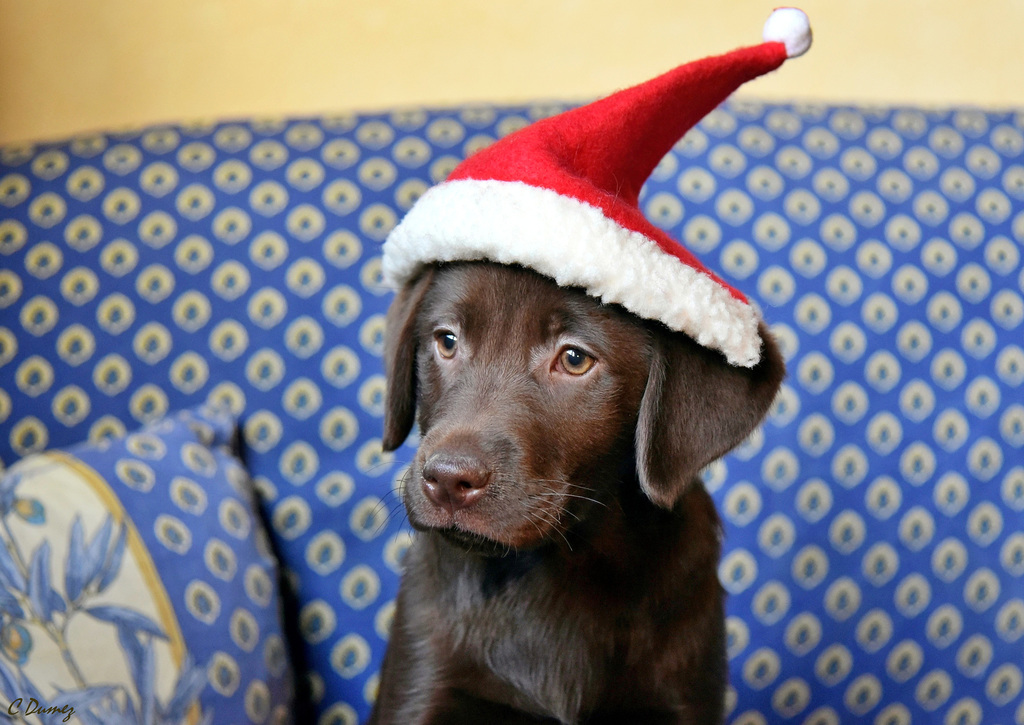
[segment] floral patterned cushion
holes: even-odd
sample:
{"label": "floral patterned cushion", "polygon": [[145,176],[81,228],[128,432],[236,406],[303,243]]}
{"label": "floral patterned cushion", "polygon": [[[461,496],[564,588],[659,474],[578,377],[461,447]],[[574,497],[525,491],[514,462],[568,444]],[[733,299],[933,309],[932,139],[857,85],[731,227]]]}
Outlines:
{"label": "floral patterned cushion", "polygon": [[0,487],[0,707],[31,722],[79,721],[85,725],[120,723],[282,723],[290,721],[291,677],[280,623],[276,560],[254,509],[248,473],[228,448],[236,429],[231,415],[200,409],[164,419],[127,436],[28,456],[3,474]]}

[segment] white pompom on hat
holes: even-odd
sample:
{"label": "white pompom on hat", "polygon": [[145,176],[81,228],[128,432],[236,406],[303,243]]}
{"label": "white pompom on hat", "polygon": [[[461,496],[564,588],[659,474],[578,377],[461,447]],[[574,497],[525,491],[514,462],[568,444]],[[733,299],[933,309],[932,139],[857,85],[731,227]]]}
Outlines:
{"label": "white pompom on hat", "polygon": [[482,260],[527,266],[565,286],[580,287],[603,302],[618,304],[640,317],[657,321],[686,334],[705,347],[721,352],[731,365],[753,367],[760,359],[759,315],[744,296],[710,271],[676,240],[645,218],[638,205],[640,189],[659,161],[683,135],[743,83],[778,68],[788,58],[806,53],[812,39],[806,15],[795,8],[776,9],[765,25],[763,44],[682,65],[645,83],[525,127],[469,157],[454,169],[446,181],[426,191],[386,240],[383,251],[384,276],[389,283],[399,287],[414,276],[422,265],[437,262]]}
{"label": "white pompom on hat", "polygon": [[808,17],[803,11],[796,8],[777,8],[769,17],[764,26],[762,37],[765,42],[782,42],[786,48],[788,57],[793,58],[803,55],[810,48],[812,41],[812,35]]}

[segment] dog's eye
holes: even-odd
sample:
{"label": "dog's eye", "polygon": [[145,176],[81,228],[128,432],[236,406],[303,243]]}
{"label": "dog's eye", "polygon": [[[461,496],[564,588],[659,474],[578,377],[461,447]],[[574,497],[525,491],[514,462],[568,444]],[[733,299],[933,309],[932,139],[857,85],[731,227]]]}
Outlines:
{"label": "dog's eye", "polygon": [[435,334],[435,339],[438,351],[442,357],[450,359],[455,355],[457,348],[457,338],[453,333],[446,331],[440,331]]}
{"label": "dog's eye", "polygon": [[559,356],[559,362],[564,371],[572,375],[582,375],[588,372],[592,368],[596,361],[592,356],[575,347],[568,347],[561,352]]}

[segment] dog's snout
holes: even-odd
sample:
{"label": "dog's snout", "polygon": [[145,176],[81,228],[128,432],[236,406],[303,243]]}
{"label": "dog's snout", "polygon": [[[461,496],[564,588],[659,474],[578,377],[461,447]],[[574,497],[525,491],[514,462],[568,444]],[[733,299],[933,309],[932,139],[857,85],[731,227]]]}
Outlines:
{"label": "dog's snout", "polygon": [[462,455],[456,456],[439,453],[431,456],[424,465],[422,473],[424,490],[428,498],[438,506],[452,511],[469,507],[479,500],[490,480],[491,474],[487,467],[476,457]]}

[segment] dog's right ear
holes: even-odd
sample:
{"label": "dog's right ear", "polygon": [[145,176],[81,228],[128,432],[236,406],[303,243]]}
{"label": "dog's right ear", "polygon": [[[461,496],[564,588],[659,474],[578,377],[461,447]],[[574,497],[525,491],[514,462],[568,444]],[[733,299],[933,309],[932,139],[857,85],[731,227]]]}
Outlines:
{"label": "dog's right ear", "polygon": [[397,294],[387,312],[384,357],[387,380],[383,438],[382,443],[384,451],[394,451],[404,442],[411,430],[415,419],[416,399],[416,322],[421,302],[433,279],[434,269],[428,266],[417,276],[405,284]]}

